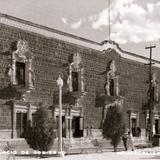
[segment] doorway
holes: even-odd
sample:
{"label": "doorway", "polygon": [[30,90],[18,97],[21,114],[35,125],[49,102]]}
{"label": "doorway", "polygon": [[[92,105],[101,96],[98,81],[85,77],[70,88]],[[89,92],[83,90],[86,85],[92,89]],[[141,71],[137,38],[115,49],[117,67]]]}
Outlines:
{"label": "doorway", "polygon": [[158,119],[155,119],[155,134],[158,134],[158,128],[159,122],[158,124]]}
{"label": "doorway", "polygon": [[66,137],[66,129],[65,120],[65,116],[62,116],[62,137]]}
{"label": "doorway", "polygon": [[131,120],[131,124],[132,128],[131,127],[132,130],[132,134],[134,138],[136,135],[136,124],[137,126],[136,122],[136,118],[132,118]]}
{"label": "doorway", "polygon": [[16,113],[16,126],[17,134],[17,138],[24,138],[25,130],[26,132],[27,122],[27,113]]}
{"label": "doorway", "polygon": [[[65,120],[65,116],[62,116],[62,137],[66,137],[66,129]],[[57,138],[59,135],[59,116],[56,116],[56,124],[57,134]]]}
{"label": "doorway", "polygon": [[77,116],[73,116],[72,122],[73,136],[74,137],[76,138],[83,137],[83,128],[79,125],[82,125],[80,123],[80,119],[82,119],[78,116],[77,118]]}

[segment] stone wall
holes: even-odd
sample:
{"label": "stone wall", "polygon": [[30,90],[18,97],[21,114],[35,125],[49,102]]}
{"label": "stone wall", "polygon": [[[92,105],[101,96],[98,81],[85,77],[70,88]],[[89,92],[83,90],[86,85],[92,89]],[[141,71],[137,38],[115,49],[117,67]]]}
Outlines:
{"label": "stone wall", "polygon": [[0,126],[1,134],[0,132],[1,139],[8,137],[8,138],[13,136],[11,134],[13,133],[11,132],[12,126],[12,115],[11,117],[12,113],[12,106],[11,104],[7,104],[5,100],[1,100],[0,103]]}
{"label": "stone wall", "polygon": [[[54,97],[58,92],[58,88],[56,82],[59,75],[60,74],[64,80],[63,92],[65,92],[67,87],[66,81],[68,72],[67,68],[68,64],[68,59],[70,55],[78,52],[81,56],[84,69],[85,86],[87,93],[84,99],[84,127],[91,125],[96,129],[100,128],[102,117],[103,108],[99,106],[96,106],[96,97],[101,94],[104,94],[105,75],[106,67],[109,61],[113,59],[115,60],[118,71],[120,75],[119,83],[120,85],[120,95],[125,96],[124,103],[124,109],[126,113],[126,121],[128,126],[128,110],[142,111],[142,104],[146,99],[148,87],[145,80],[148,80],[148,67],[143,64],[130,60],[120,57],[114,50],[110,52],[111,51],[102,52],[81,46],[73,44],[56,39],[49,38],[36,34],[28,32],[23,31],[19,29],[13,28],[8,26],[0,25],[0,88],[3,89],[9,85],[9,78],[7,74],[8,66],[11,62],[11,53],[14,48],[11,48],[15,42],[20,39],[24,39],[29,42],[30,49],[35,56],[33,61],[35,70],[35,89],[30,96],[30,101],[40,102],[41,101],[47,106],[52,105]],[[6,128],[11,127],[11,117],[7,121],[7,125],[3,118],[4,117],[0,117],[0,124]],[[140,120],[140,126],[144,126],[144,121]],[[160,77],[160,70],[156,68],[156,73],[157,71]],[[10,111],[4,113],[10,116]],[[4,108],[6,106],[2,104],[0,107]],[[142,119],[143,115],[139,118]]]}

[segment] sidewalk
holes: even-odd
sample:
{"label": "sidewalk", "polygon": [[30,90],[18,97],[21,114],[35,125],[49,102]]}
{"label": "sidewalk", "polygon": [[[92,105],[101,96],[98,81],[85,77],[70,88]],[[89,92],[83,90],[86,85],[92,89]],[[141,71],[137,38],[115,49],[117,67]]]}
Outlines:
{"label": "sidewalk", "polygon": [[[138,149],[134,151],[123,151],[117,152],[107,151],[103,153],[96,153],[84,154],[68,155],[62,158],[63,157],[58,157],[42,158],[41,159],[42,160],[146,160],[155,160],[160,159],[160,147],[156,147],[152,148]],[[16,160],[36,160],[41,158],[32,157],[26,156],[27,157],[22,156],[18,157],[16,157]],[[5,157],[1,157],[2,155],[0,156],[0,160],[5,160]]]}
{"label": "sidewalk", "polygon": [[[57,160],[138,160],[147,159],[145,160],[150,159],[158,159],[158,157],[157,156],[141,155],[120,155],[114,152],[106,152],[104,153],[100,153],[88,154],[74,155],[66,156],[63,158],[59,157],[55,157],[40,159],[43,160],[54,160],[52,159]],[[15,159],[20,160],[36,160],[40,158],[31,158],[31,159],[27,157],[28,158],[23,157],[19,157]]]}

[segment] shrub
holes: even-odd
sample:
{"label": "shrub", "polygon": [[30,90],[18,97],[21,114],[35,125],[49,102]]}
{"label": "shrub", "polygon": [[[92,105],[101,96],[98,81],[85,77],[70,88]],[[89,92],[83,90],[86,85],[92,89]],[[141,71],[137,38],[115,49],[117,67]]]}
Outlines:
{"label": "shrub", "polygon": [[103,134],[104,138],[112,140],[111,141],[111,145],[113,145],[114,149],[115,152],[117,149],[118,144],[120,143],[121,137],[124,134],[125,130],[125,125],[123,117],[123,113],[121,112],[117,106],[115,106],[110,108],[109,108],[107,112],[105,120],[103,124]]}
{"label": "shrub", "polygon": [[27,130],[25,136],[26,140],[30,147],[41,152],[41,157],[43,151],[47,151],[50,150],[54,142],[55,136],[55,123],[52,118],[49,117],[49,114],[47,109],[45,108],[47,107],[41,107],[36,111],[35,115],[34,120],[33,118],[32,124],[29,120]]}

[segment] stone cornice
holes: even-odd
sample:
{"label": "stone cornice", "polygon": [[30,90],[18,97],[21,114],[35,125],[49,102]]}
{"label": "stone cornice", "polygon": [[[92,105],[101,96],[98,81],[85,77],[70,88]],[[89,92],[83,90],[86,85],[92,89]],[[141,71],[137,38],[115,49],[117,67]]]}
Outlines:
{"label": "stone cornice", "polygon": [[27,31],[43,35],[44,36],[51,38],[55,38],[72,43],[79,45],[84,46],[88,48],[92,48],[96,50],[101,50],[101,44],[87,39],[76,36],[63,32],[62,32],[58,30],[46,27],[41,25],[35,24],[31,22],[22,20],[14,17],[3,14],[0,14],[0,23],[3,24],[17,28]]}
{"label": "stone cornice", "polygon": [[[109,52],[110,49],[115,50],[121,57],[145,64],[148,63],[149,59],[145,57],[137,55],[136,54],[124,51],[120,48],[118,44],[113,41],[104,41],[101,43],[96,42],[80,37],[70,34],[54,29],[50,28],[40,25],[27,21],[17,18],[4,14],[0,13],[0,23],[6,25],[20,29],[31,32],[39,34],[49,38],[55,38],[71,43],[88,48],[90,48],[99,51],[99,53],[105,53],[103,52],[104,50],[108,52],[104,52],[106,53]],[[160,68],[160,61],[154,60],[153,61],[155,66]]]}
{"label": "stone cornice", "polygon": [[[114,50],[122,57],[133,61],[139,62],[144,64],[148,64],[149,62],[149,58],[147,58],[143,56],[139,55],[129,52],[122,50],[116,42],[112,41],[104,41],[100,44],[102,44],[102,50],[105,54],[105,51],[111,52],[109,51]],[[159,61],[152,59],[152,62],[156,63],[153,65],[160,68],[160,61]]]}

